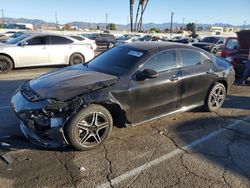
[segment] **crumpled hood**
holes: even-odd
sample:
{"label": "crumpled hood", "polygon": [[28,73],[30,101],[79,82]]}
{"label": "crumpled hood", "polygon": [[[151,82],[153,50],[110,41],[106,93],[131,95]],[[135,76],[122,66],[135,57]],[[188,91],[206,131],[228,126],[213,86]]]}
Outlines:
{"label": "crumpled hood", "polygon": [[72,66],[57,70],[46,74],[34,79],[30,81],[30,87],[37,93],[44,98],[55,98],[64,101],[68,99],[72,98],[78,95],[82,94],[102,88],[113,84],[117,81],[118,77],[98,72],[90,70],[86,68],[82,65],[75,65],[77,66]]}
{"label": "crumpled hood", "polygon": [[237,33],[238,38],[239,42],[240,48],[241,49],[249,50],[250,48],[250,30],[243,30],[238,32]]}

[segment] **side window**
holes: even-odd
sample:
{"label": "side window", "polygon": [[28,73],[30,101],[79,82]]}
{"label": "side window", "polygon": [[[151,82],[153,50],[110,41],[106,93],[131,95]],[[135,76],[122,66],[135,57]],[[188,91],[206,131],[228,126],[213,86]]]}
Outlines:
{"label": "side window", "polygon": [[176,68],[176,52],[173,50],[169,51],[167,51],[159,53],[152,57],[143,65],[142,69],[152,69],[158,72],[160,72],[168,70],[175,68]]}
{"label": "side window", "polygon": [[39,36],[35,37],[27,41],[28,43],[28,45],[46,45],[47,41],[47,36]]}
{"label": "side window", "polygon": [[79,36],[69,36],[77,40],[81,41],[85,40],[85,39]]}
{"label": "side window", "polygon": [[197,65],[201,64],[203,60],[201,59],[203,59],[201,54],[198,52],[193,51],[189,50],[180,50],[181,57],[183,66],[186,67],[190,66]]}
{"label": "side window", "polygon": [[51,42],[51,44],[69,44],[73,42],[73,41],[67,38],[59,36],[50,36]]}

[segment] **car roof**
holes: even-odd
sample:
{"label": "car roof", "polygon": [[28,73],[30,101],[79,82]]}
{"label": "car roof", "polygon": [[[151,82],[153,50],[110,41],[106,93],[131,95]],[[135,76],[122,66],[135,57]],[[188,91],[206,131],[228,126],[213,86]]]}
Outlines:
{"label": "car roof", "polygon": [[197,49],[195,50],[199,49],[192,46],[190,46],[183,44],[171,42],[154,41],[146,41],[142,42],[135,42],[123,45],[126,46],[137,49],[145,51],[153,51],[159,49],[167,49],[180,48],[193,49]]}

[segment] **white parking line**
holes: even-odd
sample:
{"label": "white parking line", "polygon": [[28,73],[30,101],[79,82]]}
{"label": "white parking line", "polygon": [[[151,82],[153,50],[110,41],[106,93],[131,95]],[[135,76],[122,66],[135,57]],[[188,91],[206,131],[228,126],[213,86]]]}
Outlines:
{"label": "white parking line", "polygon": [[234,121],[234,123],[230,124],[224,128],[221,129],[213,132],[181,148],[182,149],[177,149],[160,157],[142,165],[123,174],[113,179],[109,182],[104,183],[96,187],[99,188],[107,188],[111,187],[110,184],[111,181],[111,185],[115,185],[131,177],[141,173],[141,172],[146,170],[152,167],[153,166],[158,165],[158,164],[167,160],[185,151],[182,150],[189,150],[198,145],[218,135],[226,130],[226,128],[232,128],[243,122],[243,121],[250,120],[250,117],[248,117],[241,120]]}
{"label": "white parking line", "polygon": [[11,108],[11,106],[0,106],[0,110],[7,109]]}
{"label": "white parking line", "polygon": [[26,73],[22,74],[11,75],[1,76],[0,78],[3,79],[1,78],[5,79],[16,78],[18,77],[19,78],[25,78],[27,76],[36,76],[41,75],[47,72],[42,72],[40,73],[28,73],[24,74]]}

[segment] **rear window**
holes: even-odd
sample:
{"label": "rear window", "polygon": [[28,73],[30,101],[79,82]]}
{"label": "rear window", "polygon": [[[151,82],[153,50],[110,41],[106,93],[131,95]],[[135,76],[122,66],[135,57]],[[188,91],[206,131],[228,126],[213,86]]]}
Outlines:
{"label": "rear window", "polygon": [[88,63],[89,68],[90,68],[96,71],[117,76],[120,76],[125,74],[129,72],[135,65],[143,56],[144,55],[144,51],[133,49],[126,47],[121,47],[116,47],[109,50],[98,56],[94,59]]}
{"label": "rear window", "polygon": [[239,49],[239,46],[238,39],[228,39],[227,44],[226,42],[226,47],[224,48],[229,49]]}

